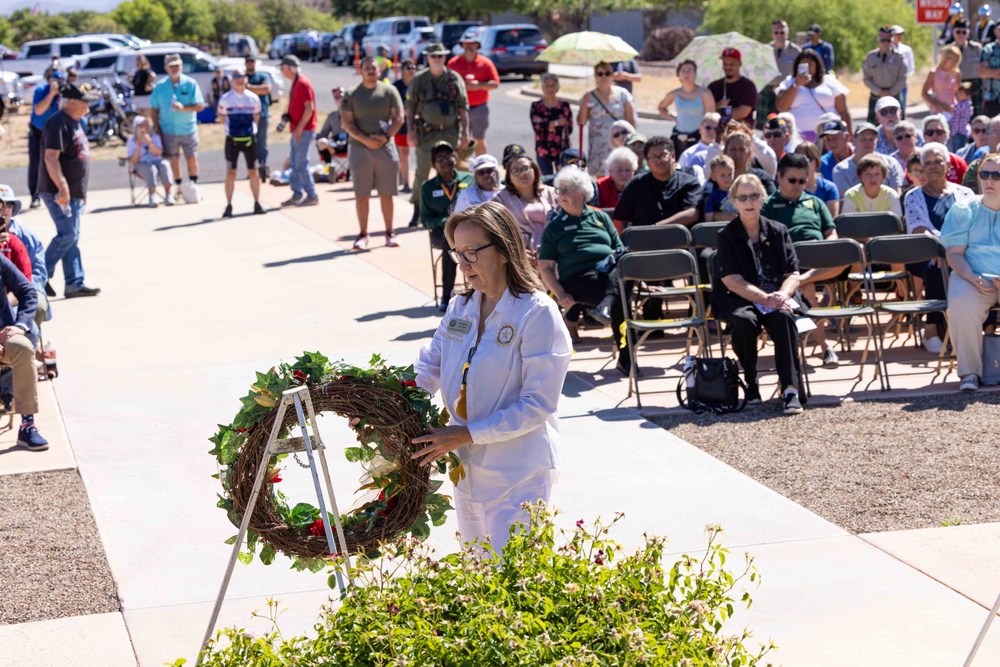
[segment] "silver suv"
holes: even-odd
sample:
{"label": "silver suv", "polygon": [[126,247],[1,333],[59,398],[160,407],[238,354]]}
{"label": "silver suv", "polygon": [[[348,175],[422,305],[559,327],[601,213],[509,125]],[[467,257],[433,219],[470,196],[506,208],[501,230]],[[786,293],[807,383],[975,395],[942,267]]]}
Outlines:
{"label": "silver suv", "polygon": [[397,16],[374,21],[369,24],[367,32],[362,41],[362,50],[365,55],[375,56],[379,46],[384,46],[388,51],[389,56],[400,53],[410,33],[418,28],[433,27],[428,17],[406,16]]}
{"label": "silver suv", "polygon": [[165,76],[164,59],[167,54],[178,53],[182,60],[182,72],[194,78],[198,83],[206,99],[210,98],[212,80],[217,63],[216,59],[208,53],[182,43],[159,43],[138,49],[114,48],[96,52],[77,58],[77,69],[82,80],[117,76],[127,80],[136,70],[136,58],[140,53],[146,56],[154,72],[160,77]]}
{"label": "silver suv", "polygon": [[120,47],[120,43],[105,36],[88,35],[84,36],[49,39],[25,42],[22,46],[17,59],[10,61],[9,67],[22,76],[41,76],[51,64],[52,56],[57,56],[64,62],[79,56],[106,49]]}

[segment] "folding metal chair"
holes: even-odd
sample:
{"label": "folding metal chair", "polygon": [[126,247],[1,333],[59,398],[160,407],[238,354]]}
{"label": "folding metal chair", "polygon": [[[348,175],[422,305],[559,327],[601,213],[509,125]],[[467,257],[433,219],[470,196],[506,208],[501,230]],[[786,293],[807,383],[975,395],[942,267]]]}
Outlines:
{"label": "folding metal chair", "polygon": [[[916,234],[872,238],[866,245],[865,252],[868,267],[876,263],[899,264],[909,264],[931,260],[938,260],[938,267],[941,272],[945,295],[948,290],[948,272],[944,246],[935,236]],[[884,351],[884,331],[892,326],[894,322],[906,316],[914,317],[916,333],[916,344],[920,346],[919,333],[919,319],[930,313],[941,312],[947,324],[947,299],[919,299],[913,298],[909,300],[881,302],[876,304],[876,309],[890,314],[890,319],[884,328],[880,328],[879,335]],[[939,372],[947,350],[950,333],[946,331],[938,358],[937,372]],[[886,389],[890,388],[890,379],[884,353],[882,363],[885,375]]]}
{"label": "folding metal chair", "polygon": [[[676,224],[671,225],[631,227],[625,229],[621,235],[622,242],[629,250],[642,252],[677,249],[692,250],[692,235],[686,226]],[[681,287],[667,286],[654,286],[636,291],[635,296],[640,306],[651,299],[668,299],[674,297],[683,297],[693,302],[693,295],[700,288],[696,282]]]}
{"label": "folding metal chair", "polygon": [[[863,244],[875,237],[900,235],[905,233],[905,227],[902,220],[895,214],[890,212],[881,212],[877,213],[853,213],[840,215],[834,220],[839,238],[851,238]],[[857,290],[862,289],[862,284],[866,278],[870,278],[874,287],[874,282],[892,282],[894,286],[898,281],[906,282],[909,276],[905,271],[883,270],[869,272],[867,268],[861,272],[850,272],[844,287],[845,300],[849,300]]]}
{"label": "folding metal chair", "polygon": [[[686,249],[632,252],[623,256],[618,263],[620,293],[626,328],[626,340],[632,361],[629,377],[629,398],[635,392],[637,399],[637,406],[641,408],[641,397],[638,385],[639,368],[637,350],[654,331],[665,331],[681,329],[693,330],[698,337],[699,355],[703,355],[710,350],[702,297],[699,289],[694,292],[694,316],[681,318],[646,320],[637,318],[638,307],[633,307],[629,292],[637,290],[641,283],[647,281],[670,281],[683,278],[698,283],[698,272],[696,260]],[[685,352],[690,353],[690,338]]]}
{"label": "folding metal chair", "polygon": [[705,222],[694,225],[689,231],[693,241],[693,246],[696,250],[701,249],[716,249],[718,246],[718,235],[719,231],[728,226],[729,222]]}
{"label": "folding metal chair", "polygon": [[[860,381],[863,377],[863,372],[871,342],[875,340],[876,370],[882,390],[886,389],[882,374],[883,363],[880,337],[873,304],[873,297],[870,290],[871,282],[863,278],[865,305],[859,306],[848,305],[810,308],[808,314],[809,318],[834,320],[849,344],[850,334],[842,332],[844,321],[849,326],[853,318],[858,317],[864,318],[869,333],[862,355],[856,380]],[[857,263],[864,266],[864,254],[861,246],[856,240],[846,238],[829,240],[800,242],[794,245],[800,268],[805,270],[833,268]],[[804,389],[807,397],[811,395],[808,373],[806,371],[805,341],[809,332],[799,335],[800,351],[800,363],[805,381]]]}

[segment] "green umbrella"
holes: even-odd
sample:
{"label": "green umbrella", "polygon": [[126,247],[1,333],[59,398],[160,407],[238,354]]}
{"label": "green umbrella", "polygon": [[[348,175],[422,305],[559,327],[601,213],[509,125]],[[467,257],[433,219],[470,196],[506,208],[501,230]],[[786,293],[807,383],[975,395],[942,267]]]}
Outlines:
{"label": "green umbrella", "polygon": [[695,37],[692,41],[677,57],[675,63],[690,59],[698,64],[696,82],[702,86],[723,77],[721,54],[725,48],[734,48],[740,51],[742,57],[741,74],[754,82],[759,90],[780,75],[776,65],[773,48],[736,32],[730,32],[721,34]]}
{"label": "green umbrella", "polygon": [[[632,60],[639,55],[637,51],[619,37],[592,31],[584,31],[565,35],[557,39],[535,58],[536,60],[559,64],[591,66],[603,61],[607,63]],[[583,153],[583,126],[579,126],[579,149]],[[589,86],[589,70],[586,75],[585,88]]]}
{"label": "green umbrella", "polygon": [[597,32],[585,31],[565,35],[557,39],[537,56],[537,60],[553,63],[575,65],[593,65],[602,61],[607,62],[628,61],[638,56],[638,52],[619,37]]}

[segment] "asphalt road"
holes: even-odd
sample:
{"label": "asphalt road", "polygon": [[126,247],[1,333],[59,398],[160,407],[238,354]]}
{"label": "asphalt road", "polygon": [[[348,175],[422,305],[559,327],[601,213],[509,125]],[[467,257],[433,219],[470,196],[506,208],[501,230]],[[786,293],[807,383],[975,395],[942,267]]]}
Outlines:
{"label": "asphalt road", "polygon": [[[532,99],[516,93],[526,83],[519,77],[503,79],[499,89],[491,93],[490,104],[491,125],[487,134],[488,146],[491,153],[499,158],[504,146],[513,143],[521,144],[533,153],[534,137],[528,118],[528,110]],[[330,90],[337,85],[349,87],[359,82],[360,78],[351,67],[340,67],[325,63],[303,63],[303,70],[316,88],[321,121],[334,106]],[[127,184],[127,175],[115,160],[92,162],[89,186],[92,190],[119,188]],[[200,179],[202,183],[223,182],[225,174],[225,165],[222,150],[202,152],[199,157]],[[282,163],[288,155],[288,132],[276,134],[273,130],[269,137],[269,163],[273,167]],[[19,193],[27,193],[26,169],[22,168],[0,169],[0,183],[8,183]],[[648,136],[659,133],[669,135],[672,124],[663,120],[639,119],[639,130]],[[280,112],[287,104],[287,97],[277,104]],[[278,65],[277,61],[267,61],[269,65]],[[411,157],[411,164],[415,166],[415,158]]]}

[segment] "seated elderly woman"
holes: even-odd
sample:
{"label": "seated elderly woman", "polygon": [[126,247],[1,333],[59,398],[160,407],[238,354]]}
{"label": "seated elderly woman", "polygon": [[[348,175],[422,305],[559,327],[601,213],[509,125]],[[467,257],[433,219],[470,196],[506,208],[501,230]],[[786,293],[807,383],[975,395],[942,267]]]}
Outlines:
{"label": "seated elderly woman", "polygon": [[[926,183],[921,188],[914,187],[907,192],[903,200],[907,232],[917,234],[926,233],[940,237],[946,214],[954,205],[974,198],[975,194],[970,189],[950,182],[947,178],[949,167],[949,153],[943,144],[932,141],[919,150]],[[915,276],[914,288],[918,298],[922,289],[927,299],[945,299],[944,284],[939,271],[932,261],[907,265],[907,269]],[[928,326],[923,337],[924,347],[933,354],[941,352],[944,320],[940,313],[932,313],[927,316]]]}
{"label": "seated elderly woman", "polygon": [[605,162],[608,175],[596,180],[598,207],[603,208],[614,208],[619,200],[621,193],[637,171],[638,165],[638,160],[634,152],[628,146],[614,149]]}
{"label": "seated elderly woman", "polygon": [[530,250],[536,248],[541,242],[542,232],[546,225],[550,213],[556,206],[555,190],[542,182],[542,176],[540,168],[535,161],[523,153],[506,162],[505,187],[495,195],[494,200],[503,205],[510,211],[525,237],[526,247]]}
{"label": "seated elderly woman", "polygon": [[976,391],[983,375],[983,325],[990,309],[998,305],[1000,290],[1000,241],[995,222],[1000,211],[1000,155],[994,153],[984,157],[979,173],[982,200],[972,199],[957,203],[947,212],[941,232],[941,239],[946,248],[947,260],[951,270],[948,292],[948,317],[952,342],[957,356],[957,370],[961,379],[959,389],[963,391]]}
{"label": "seated elderly woman", "polygon": [[173,180],[171,168],[169,162],[163,159],[163,146],[161,136],[154,132],[147,118],[143,116],[136,116],[133,121],[133,135],[129,137],[126,147],[127,159],[133,172],[143,178],[147,185],[149,197],[148,204],[151,208],[157,206],[155,195],[157,175],[165,191],[165,201],[167,205],[174,205],[171,190]]}
{"label": "seated elderly woman", "polygon": [[746,380],[748,405],[762,402],[757,377],[758,338],[765,328],[774,346],[774,357],[779,379],[784,415],[800,414],[803,410],[799,397],[799,358],[797,353],[798,337],[795,318],[805,302],[798,290],[799,282],[798,260],[787,227],[760,215],[766,192],[760,179],[751,173],[736,178],[730,189],[730,198],[735,204],[737,215],[718,235],[718,249],[712,293],[712,308],[717,318],[729,324],[732,337],[732,347],[740,362]]}
{"label": "seated elderly woman", "polygon": [[628,136],[636,131],[635,127],[626,120],[615,120],[611,128],[610,142],[611,150],[624,146]]}
{"label": "seated elderly woman", "polygon": [[561,210],[545,228],[539,251],[539,267],[543,283],[564,310],[571,337],[577,338],[578,321],[584,306],[594,309],[595,318],[605,324],[619,324],[622,320],[621,308],[612,306],[618,293],[617,284],[605,262],[622,244],[611,218],[601,211],[589,207],[585,204],[593,195],[592,182],[588,174],[575,167],[566,167],[558,173],[555,180],[558,203]]}
{"label": "seated elderly woman", "polygon": [[[926,117],[923,121],[922,131],[927,143],[936,142],[946,146],[950,137],[950,128],[948,120],[941,114],[933,114]],[[946,175],[947,180],[960,185],[968,167],[967,163],[961,158],[953,153],[948,152],[949,163]]]}

